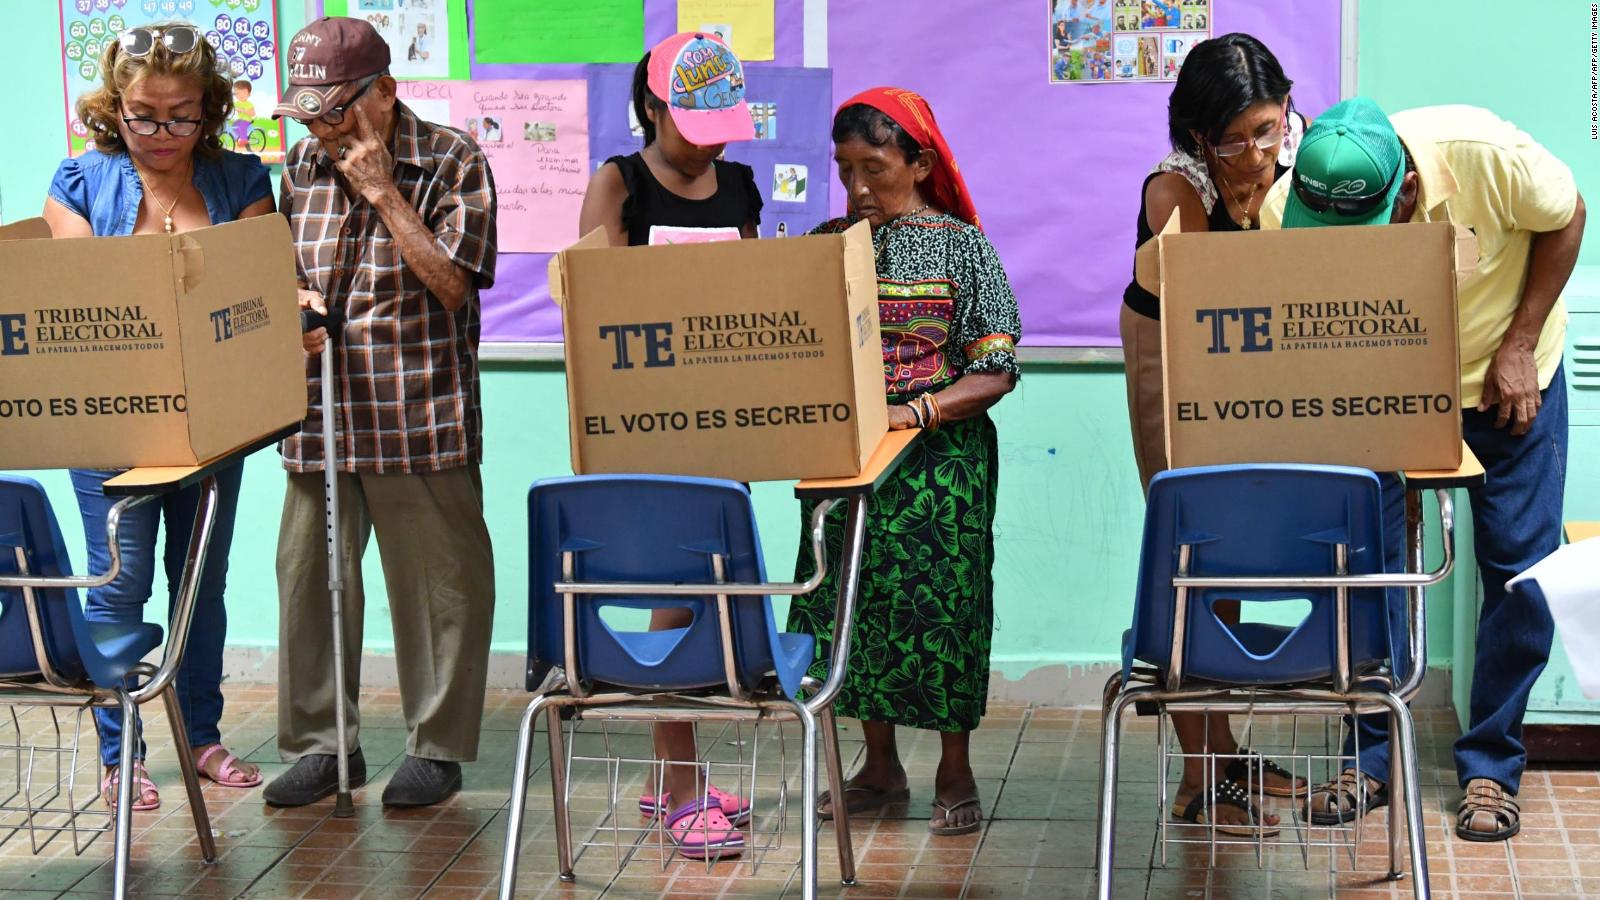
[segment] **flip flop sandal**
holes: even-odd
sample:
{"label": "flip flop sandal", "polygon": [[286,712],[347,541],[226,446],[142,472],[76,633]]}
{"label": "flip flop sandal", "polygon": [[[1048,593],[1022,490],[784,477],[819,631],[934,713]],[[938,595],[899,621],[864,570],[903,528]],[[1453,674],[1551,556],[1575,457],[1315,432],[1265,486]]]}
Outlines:
{"label": "flip flop sandal", "polygon": [[[1469,780],[1466,793],[1458,809],[1456,831],[1458,837],[1471,842],[1495,842],[1507,840],[1520,832],[1520,807],[1514,796],[1497,783],[1488,779],[1476,778]],[[1485,825],[1475,829],[1474,825]]]}
{"label": "flip flop sandal", "polygon": [[[844,789],[846,809],[849,815],[854,816],[879,810],[891,804],[907,802],[910,798],[909,787],[904,787],[889,789],[871,785],[851,785],[847,784]],[[833,820],[834,815],[829,792],[825,792],[818,798],[818,820],[823,821]],[[852,795],[866,795],[866,799],[859,803],[852,803]],[[823,809],[823,804],[827,804],[827,808]]]}
{"label": "flip flop sandal", "polygon": [[[712,785],[707,785],[707,795],[720,806],[723,813],[734,826],[744,825],[751,818],[752,804],[750,800],[723,791]],[[658,797],[645,794],[640,796],[638,803],[641,815],[647,818],[652,818],[672,809],[671,793],[664,793]]]}
{"label": "flip flop sandal", "polygon": [[744,836],[731,823],[717,804],[699,798],[670,812],[663,823],[681,855],[695,860],[716,859],[740,855],[745,845]]}
{"label": "flip flop sandal", "polygon": [[[1274,761],[1245,747],[1240,747],[1237,752],[1238,758],[1231,761],[1225,770],[1224,778],[1247,787],[1249,793],[1258,788],[1268,796],[1287,798],[1303,797],[1310,789],[1309,781],[1298,777]],[[1276,787],[1266,781],[1268,776],[1273,776],[1289,781],[1290,787]]]}
{"label": "flip flop sandal", "polygon": [[[135,786],[138,790],[134,794],[135,802],[131,809],[137,812],[149,811],[159,808],[160,802],[158,793],[155,800],[148,802],[141,802],[145,792],[145,788],[149,788],[151,793],[155,793],[156,785],[149,778],[143,762],[134,764]],[[110,810],[115,810],[119,783],[120,767],[106,773],[100,785],[101,794]]]}
{"label": "flip flop sandal", "polygon": [[[1310,794],[1310,823],[1316,826],[1331,827],[1349,823],[1375,809],[1388,805],[1390,796],[1387,784],[1381,784],[1377,789],[1369,790],[1367,786],[1368,778],[1353,769],[1344,769],[1336,781],[1327,783]],[[1319,808],[1317,797],[1330,797],[1332,802],[1323,802]]]}
{"label": "flip flop sandal", "polygon": [[[930,818],[929,833],[938,836],[955,836],[976,832],[982,827],[983,821],[980,798],[975,795],[948,806],[935,800],[932,805],[936,813],[936,818]],[[965,825],[956,826],[936,824],[939,814],[942,814],[942,820],[948,824],[953,813],[970,806],[979,807],[979,819]]]}
{"label": "flip flop sandal", "polygon": [[[263,779],[259,771],[253,776],[247,775],[237,765],[240,761],[236,756],[227,752],[220,743],[211,745],[196,761],[196,770],[201,775],[224,787],[244,789],[260,785]],[[209,760],[219,752],[226,754],[218,771],[219,778],[208,774],[205,767]]]}
{"label": "flip flop sandal", "polygon": [[1174,818],[1188,824],[1212,827],[1219,833],[1232,836],[1255,837],[1275,837],[1281,832],[1277,826],[1265,824],[1258,809],[1252,804],[1244,788],[1232,781],[1222,781],[1216,785],[1214,793],[1214,804],[1234,807],[1247,813],[1251,819],[1249,824],[1212,823],[1210,813],[1213,803],[1212,793],[1201,789],[1181,810],[1175,805],[1171,811]]}

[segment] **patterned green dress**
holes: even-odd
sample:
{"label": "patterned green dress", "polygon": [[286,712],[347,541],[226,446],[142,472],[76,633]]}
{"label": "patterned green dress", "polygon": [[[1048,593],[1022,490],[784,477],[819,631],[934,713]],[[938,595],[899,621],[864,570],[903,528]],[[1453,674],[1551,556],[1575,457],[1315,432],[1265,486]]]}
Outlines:
{"label": "patterned green dress", "polygon": [[[969,731],[977,726],[986,709],[993,616],[993,526],[998,479],[996,430],[987,414],[947,424],[928,435],[869,502],[860,590],[849,669],[834,710],[839,715],[940,731]],[[886,389],[891,405],[943,389],[967,373],[1019,371],[1014,347],[1021,334],[1018,306],[998,256],[980,230],[944,214],[926,214],[899,219],[875,230]],[[822,677],[831,645],[838,570],[833,569],[819,591],[792,604],[788,628],[816,635],[819,659],[811,674]],[[837,559],[843,543],[844,516],[837,509],[826,526],[829,557]],[[801,539],[797,577],[806,578],[812,570],[809,546]],[[819,226],[814,233],[836,233],[854,222],[838,219]],[[802,511],[803,534],[812,510],[808,504]]]}

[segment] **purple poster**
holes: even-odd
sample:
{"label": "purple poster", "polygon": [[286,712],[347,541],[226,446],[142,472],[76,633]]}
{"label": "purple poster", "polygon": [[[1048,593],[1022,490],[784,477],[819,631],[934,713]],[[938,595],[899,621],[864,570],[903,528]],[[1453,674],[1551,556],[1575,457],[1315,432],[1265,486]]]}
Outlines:
{"label": "purple poster", "polygon": [[[1045,49],[1039,36],[1050,0],[1009,4],[880,0],[829,4],[829,56],[836,102],[872,86],[891,85],[917,90],[929,100],[958,159],[990,237],[1003,260],[1021,304],[1025,344],[1037,346],[1116,346],[1121,295],[1131,277],[1142,179],[1167,152],[1166,109],[1171,83],[1113,84],[1087,89],[1054,88],[1041,73]],[[1338,100],[1340,4],[1331,0],[1295,4],[1292,14],[1277,0],[1216,0],[1212,32],[1248,31],[1275,52],[1295,86],[1292,99],[1310,117]],[[843,210],[842,191],[833,187],[832,209]]]}

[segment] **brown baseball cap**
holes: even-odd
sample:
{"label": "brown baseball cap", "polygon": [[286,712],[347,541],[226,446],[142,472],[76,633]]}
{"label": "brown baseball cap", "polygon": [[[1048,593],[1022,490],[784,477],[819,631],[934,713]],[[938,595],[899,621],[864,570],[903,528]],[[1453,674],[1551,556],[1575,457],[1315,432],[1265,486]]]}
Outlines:
{"label": "brown baseball cap", "polygon": [[290,40],[287,51],[288,79],[281,101],[272,114],[273,118],[288,116],[299,119],[314,119],[337,105],[338,96],[350,83],[385,71],[391,63],[390,48],[370,23],[361,19],[345,17],[323,17],[305,26]]}

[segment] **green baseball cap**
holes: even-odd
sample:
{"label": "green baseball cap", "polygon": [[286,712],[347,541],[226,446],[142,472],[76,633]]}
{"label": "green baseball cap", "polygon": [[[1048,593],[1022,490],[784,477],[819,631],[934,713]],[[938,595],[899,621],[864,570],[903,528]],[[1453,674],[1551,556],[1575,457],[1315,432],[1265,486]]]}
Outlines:
{"label": "green baseball cap", "polygon": [[1404,152],[1399,138],[1383,111],[1370,99],[1358,97],[1339,102],[1316,118],[1297,151],[1282,222],[1284,228],[1335,225],[1388,224],[1404,178]]}

